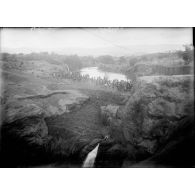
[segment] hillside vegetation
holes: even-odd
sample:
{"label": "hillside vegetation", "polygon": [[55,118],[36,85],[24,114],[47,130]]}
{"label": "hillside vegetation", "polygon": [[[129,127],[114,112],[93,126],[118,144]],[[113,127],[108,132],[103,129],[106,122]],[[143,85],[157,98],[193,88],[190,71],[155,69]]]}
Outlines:
{"label": "hillside vegetation", "polygon": [[123,56],[118,59],[112,59],[112,63],[111,64],[111,60],[107,61],[105,60],[101,63],[99,67],[103,70],[116,72],[120,72],[125,74],[131,79],[135,77],[135,76],[158,75],[174,75],[193,74],[193,51],[194,51],[192,46],[185,46],[185,50],[183,51],[175,51],[163,53],[157,53],[138,56],[133,56],[127,57]]}

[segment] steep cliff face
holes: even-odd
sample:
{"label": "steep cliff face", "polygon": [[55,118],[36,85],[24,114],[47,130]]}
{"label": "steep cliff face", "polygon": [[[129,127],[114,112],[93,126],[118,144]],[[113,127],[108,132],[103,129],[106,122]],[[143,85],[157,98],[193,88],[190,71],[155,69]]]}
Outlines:
{"label": "steep cliff face", "polygon": [[[175,127],[173,135],[168,139],[165,142],[155,154],[148,158],[140,162],[134,164],[130,167],[195,167],[195,158],[194,154],[195,144],[195,137],[194,122],[194,118],[193,116],[191,117],[187,117],[180,120]],[[127,167],[124,162],[123,166]]]}
{"label": "steep cliff face", "polygon": [[17,119],[10,123],[7,123],[3,124],[2,129],[2,144],[2,158],[1,160],[2,166],[9,167],[23,166],[26,165],[34,164],[35,162],[42,161],[44,157],[42,154],[44,153],[44,145],[49,141],[48,132],[48,128],[46,124],[44,119],[39,116],[30,116],[32,117],[28,117],[21,119]]}
{"label": "steep cliff face", "polygon": [[172,136],[179,121],[184,118],[193,115],[194,109],[194,93],[193,76],[181,76],[164,76],[140,77],[137,82],[133,89],[132,94],[124,108],[119,108],[118,113],[118,120],[121,122],[116,125],[112,122],[111,126],[115,125],[116,128],[112,128],[111,135],[117,139],[122,139],[118,141],[129,143],[151,155],[155,153],[163,143],[164,143]]}

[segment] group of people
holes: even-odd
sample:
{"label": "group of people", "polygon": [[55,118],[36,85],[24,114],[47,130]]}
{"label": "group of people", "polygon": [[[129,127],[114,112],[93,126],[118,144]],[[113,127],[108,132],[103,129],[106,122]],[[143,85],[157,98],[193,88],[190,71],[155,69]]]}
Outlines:
{"label": "group of people", "polygon": [[95,83],[96,85],[100,85],[106,87],[108,87],[114,89],[118,89],[116,90],[126,92],[131,90],[132,86],[132,81],[126,81],[122,80],[120,81],[116,79],[112,81],[107,79],[106,77],[102,78],[100,77],[96,78],[92,78],[88,75],[81,75],[80,72],[76,72],[60,73],[59,72],[53,75],[55,78],[62,79],[70,79],[74,81],[85,81],[83,82],[89,81]]}

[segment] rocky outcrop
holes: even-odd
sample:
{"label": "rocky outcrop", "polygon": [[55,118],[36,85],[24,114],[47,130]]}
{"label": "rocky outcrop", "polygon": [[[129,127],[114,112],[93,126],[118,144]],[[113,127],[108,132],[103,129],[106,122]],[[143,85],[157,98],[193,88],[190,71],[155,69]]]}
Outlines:
{"label": "rocky outcrop", "polygon": [[36,116],[43,116],[43,109],[37,105],[33,103],[24,104],[24,102],[16,101],[11,101],[13,102],[9,102],[6,106],[5,104],[5,108],[3,109],[5,114],[3,117],[3,122],[6,123],[11,123],[18,120],[22,120],[29,117]]}
{"label": "rocky outcrop", "polygon": [[46,124],[44,119],[38,116],[33,116],[17,120],[11,123],[3,123],[1,131],[2,136],[1,143],[2,148],[1,155],[2,158],[0,163],[2,167],[13,167],[34,165],[38,163],[43,162],[47,159],[45,151],[46,151],[46,147],[50,139],[48,135],[48,128]]}
{"label": "rocky outcrop", "polygon": [[195,158],[194,154],[195,142],[194,118],[195,117],[188,117],[179,121],[177,125],[175,127],[173,135],[169,138],[157,152],[149,158],[145,159],[146,160],[137,163],[131,164],[123,164],[123,167],[175,167],[179,167],[177,168],[184,167],[195,167]]}
{"label": "rocky outcrop", "polygon": [[[144,150],[148,153],[153,154],[158,150],[160,146],[164,143],[174,134],[175,128],[179,121],[186,117],[193,115],[194,111],[194,101],[193,80],[193,76],[185,76],[163,76],[141,77],[137,82],[132,91],[132,94],[124,108],[122,110],[120,117],[121,124],[118,124],[117,128],[111,128],[111,136],[117,139],[121,138],[123,143],[126,142]],[[112,112],[108,111],[110,113],[106,115],[110,116]],[[110,118],[109,121],[113,121]]]}
{"label": "rocky outcrop", "polygon": [[55,91],[45,94],[18,96],[16,96],[8,101],[2,107],[2,113],[5,113],[2,117],[2,121],[3,121],[1,129],[2,141],[1,145],[2,147],[4,161],[2,161],[3,165],[1,166],[10,167],[14,167],[23,165],[25,166],[47,161],[51,159],[51,151],[53,151],[52,147],[54,148],[59,147],[58,141],[54,140],[48,133],[48,128],[45,119],[46,117],[55,116],[70,112],[74,109],[80,108],[79,107],[90,98],[76,90],[66,90],[64,91]]}
{"label": "rocky outcrop", "polygon": [[97,139],[99,138],[95,139],[90,143],[85,146],[80,153],[80,158],[84,160],[84,159],[87,155],[87,154],[93,150],[97,144],[101,142],[103,140],[101,139]]}
{"label": "rocky outcrop", "polygon": [[5,104],[3,108],[3,112],[6,114],[3,117],[3,122],[6,123],[11,123],[15,121],[15,120],[24,119],[33,116],[47,117],[56,115],[60,115],[66,112],[70,112],[72,109],[80,107],[83,103],[89,99],[89,97],[77,91],[73,90],[66,90],[62,91],[53,91],[49,93],[45,94],[34,95],[28,96],[18,96],[13,99]]}
{"label": "rocky outcrop", "polygon": [[109,105],[105,106],[101,106],[101,115],[102,121],[104,125],[109,125],[113,122],[112,121],[117,119],[117,114],[119,107],[118,105]]}
{"label": "rocky outcrop", "polygon": [[101,142],[98,153],[96,158],[95,167],[99,168],[102,167],[108,168],[111,167],[121,167],[123,161],[126,155],[126,148],[124,148],[121,144],[117,144],[114,140],[110,139],[109,139]]}
{"label": "rocky outcrop", "polygon": [[30,145],[42,145],[44,141],[44,138],[47,138],[48,134],[48,128],[46,124],[44,119],[37,116],[35,116],[31,117],[25,118],[22,120],[17,120],[12,123],[8,124],[5,124],[3,127],[3,136],[7,139],[8,137],[12,137],[12,141],[14,139],[19,139],[24,141]]}

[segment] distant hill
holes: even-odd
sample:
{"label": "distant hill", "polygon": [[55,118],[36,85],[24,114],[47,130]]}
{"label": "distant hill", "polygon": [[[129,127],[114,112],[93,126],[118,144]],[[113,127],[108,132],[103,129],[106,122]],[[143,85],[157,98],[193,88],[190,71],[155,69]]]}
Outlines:
{"label": "distant hill", "polygon": [[141,55],[151,53],[164,52],[178,50],[183,50],[182,45],[177,44],[173,44],[167,45],[169,44],[159,45],[152,44],[150,45],[130,45],[116,46],[110,47],[92,48],[88,48],[70,47],[66,47],[57,49],[47,48],[2,48],[2,52],[15,53],[22,53],[41,52],[45,51],[50,52],[55,52],[60,54],[71,55],[77,54],[78,55],[83,56],[90,55],[94,56],[105,55],[122,56],[135,55]]}

